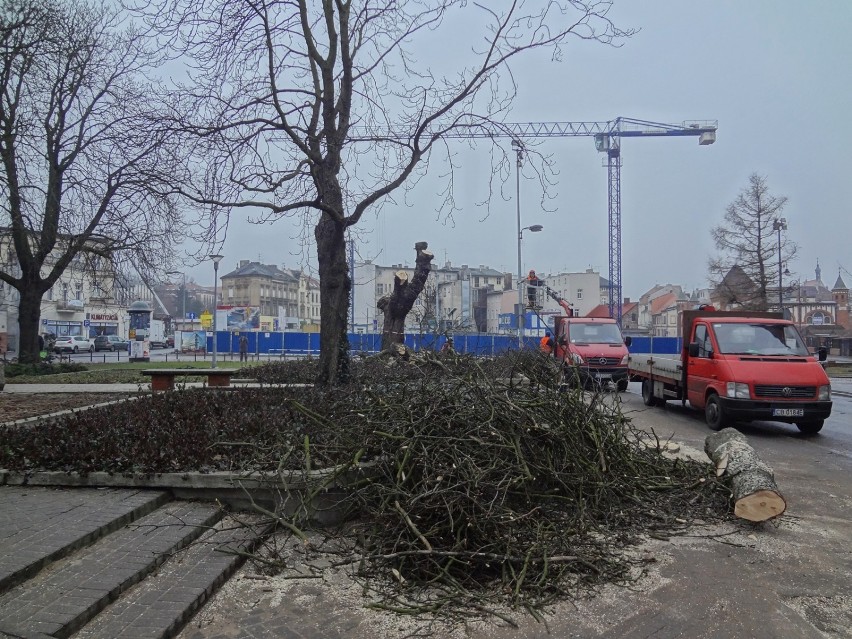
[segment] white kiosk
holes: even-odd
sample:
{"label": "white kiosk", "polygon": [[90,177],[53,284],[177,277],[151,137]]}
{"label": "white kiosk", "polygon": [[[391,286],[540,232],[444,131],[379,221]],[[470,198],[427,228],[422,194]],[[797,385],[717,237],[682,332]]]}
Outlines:
{"label": "white kiosk", "polygon": [[149,339],[151,318],[152,310],[148,303],[140,300],[131,304],[128,310],[130,320],[129,333],[130,346],[129,351],[129,361],[134,362],[150,362],[150,343]]}

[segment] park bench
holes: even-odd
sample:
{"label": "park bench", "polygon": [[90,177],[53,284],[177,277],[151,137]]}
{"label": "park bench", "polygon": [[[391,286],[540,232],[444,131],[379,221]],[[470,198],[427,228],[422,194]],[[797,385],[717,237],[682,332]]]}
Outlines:
{"label": "park bench", "polygon": [[146,369],[141,371],[143,375],[151,376],[151,385],[152,391],[165,391],[174,389],[174,381],[176,376],[206,376],[208,387],[225,387],[230,386],[230,380],[232,375],[237,372],[237,369],[203,368],[166,368],[162,369]]}

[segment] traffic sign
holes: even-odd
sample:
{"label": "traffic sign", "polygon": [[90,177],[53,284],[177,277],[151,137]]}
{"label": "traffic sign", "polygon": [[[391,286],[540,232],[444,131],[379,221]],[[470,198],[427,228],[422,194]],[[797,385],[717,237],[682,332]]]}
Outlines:
{"label": "traffic sign", "polygon": [[85,327],[89,327],[90,325],[90,321],[89,319],[85,319],[83,322],[83,324]]}
{"label": "traffic sign", "polygon": [[187,313],[186,314],[186,319],[190,319],[193,320],[198,318],[194,312],[189,312]]}

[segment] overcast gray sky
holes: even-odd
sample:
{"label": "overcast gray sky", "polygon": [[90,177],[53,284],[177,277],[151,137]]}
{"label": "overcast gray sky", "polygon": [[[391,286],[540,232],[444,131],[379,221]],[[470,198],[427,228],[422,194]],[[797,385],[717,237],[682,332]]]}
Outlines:
{"label": "overcast gray sky", "polygon": [[[833,285],[840,265],[852,272],[852,177],[849,173],[852,144],[852,3],[846,1],[736,0],[616,0],[610,15],[619,26],[642,29],[619,49],[579,41],[568,44],[562,63],[531,56],[512,68],[520,90],[509,121],[606,121],[621,116],[674,124],[686,120],[719,120],[717,143],[700,148],[696,138],[624,139],[622,147],[622,271],[624,294],[634,299],[657,283],[677,283],[688,289],[707,286],[707,259],[714,250],[709,232],[754,172],[766,176],[772,194],[790,198],[785,212],[790,238],[799,245],[798,258],[788,267],[794,278],[812,279],[818,257],[826,284]],[[425,178],[407,199],[415,206],[385,206],[379,216],[365,216],[358,252],[380,264],[413,263],[415,241],[427,240],[439,263],[483,265],[514,273],[517,269],[517,239],[513,173],[505,191],[512,199],[495,198],[489,215],[475,205],[486,194],[488,151],[484,145],[474,153],[458,142],[463,166],[457,177],[463,210],[451,225],[438,222],[434,211],[437,183]],[[539,149],[554,156],[559,169],[552,211],[542,211],[537,181],[521,174],[522,225],[543,224],[544,232],[523,235],[524,272],[532,267],[540,272],[579,271],[591,267],[608,276],[607,171],[591,137],[548,139]],[[294,267],[306,266],[293,221],[259,227],[233,220],[223,251],[222,275],[244,258]],[[202,284],[212,284],[212,267],[209,263],[187,269],[187,275]],[[313,250],[306,265],[316,268]],[[842,273],[847,284],[852,285],[852,274]]]}

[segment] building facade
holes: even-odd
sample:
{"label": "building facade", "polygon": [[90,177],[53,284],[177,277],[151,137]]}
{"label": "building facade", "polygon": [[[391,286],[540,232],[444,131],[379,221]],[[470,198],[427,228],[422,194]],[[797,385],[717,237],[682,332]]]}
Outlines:
{"label": "building facade", "polygon": [[[139,275],[131,276],[116,270],[113,263],[93,255],[78,254],[41,299],[39,332],[44,335],[67,336],[83,335],[91,337],[99,335],[116,335],[126,338],[129,330],[129,318],[126,308],[134,301],[141,300],[155,306],[155,294]],[[19,291],[0,281],[0,352],[18,351],[18,307],[20,299]],[[0,238],[0,261],[7,273],[21,274],[9,234],[3,234]],[[49,255],[42,270],[42,276],[46,276],[56,261]]]}

